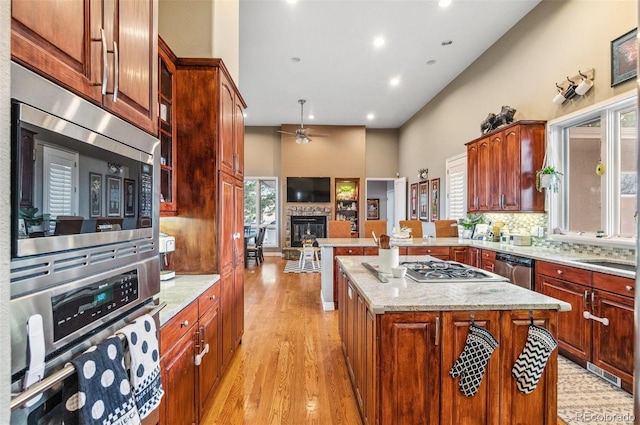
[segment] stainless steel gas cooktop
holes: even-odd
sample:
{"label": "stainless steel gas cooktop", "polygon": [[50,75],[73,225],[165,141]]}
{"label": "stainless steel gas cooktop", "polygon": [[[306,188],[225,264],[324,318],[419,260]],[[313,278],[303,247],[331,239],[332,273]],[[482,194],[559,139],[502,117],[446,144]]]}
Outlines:
{"label": "stainless steel gas cooktop", "polygon": [[402,262],[400,265],[407,267],[407,276],[418,282],[469,281],[479,280],[486,281],[507,281],[504,277],[460,263],[451,261],[429,261],[412,261]]}

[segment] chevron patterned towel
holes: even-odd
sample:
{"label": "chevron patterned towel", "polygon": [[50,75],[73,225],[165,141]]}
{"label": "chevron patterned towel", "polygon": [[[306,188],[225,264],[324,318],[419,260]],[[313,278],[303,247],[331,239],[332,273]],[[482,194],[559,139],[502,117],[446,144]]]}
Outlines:
{"label": "chevron patterned towel", "polygon": [[532,324],[529,326],[528,337],[522,352],[517,359],[512,370],[512,375],[516,380],[518,390],[525,394],[528,394],[534,391],[546,366],[549,356],[557,346],[557,342],[548,330]]}

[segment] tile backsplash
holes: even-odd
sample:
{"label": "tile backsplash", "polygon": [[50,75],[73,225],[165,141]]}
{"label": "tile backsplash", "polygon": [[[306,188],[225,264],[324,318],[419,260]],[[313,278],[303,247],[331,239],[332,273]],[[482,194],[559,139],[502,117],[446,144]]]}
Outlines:
{"label": "tile backsplash", "polygon": [[[532,237],[532,245],[535,246],[553,249],[564,252],[581,253],[620,259],[630,261],[635,261],[636,253],[635,249],[617,248],[586,244],[582,244],[563,242],[558,242],[547,239],[546,237]],[[545,229],[545,236],[547,228],[547,215],[543,213],[515,213],[511,214],[501,213],[488,213],[483,215],[485,223],[504,222],[506,227],[512,232],[522,230],[528,233],[535,226],[539,226]]]}

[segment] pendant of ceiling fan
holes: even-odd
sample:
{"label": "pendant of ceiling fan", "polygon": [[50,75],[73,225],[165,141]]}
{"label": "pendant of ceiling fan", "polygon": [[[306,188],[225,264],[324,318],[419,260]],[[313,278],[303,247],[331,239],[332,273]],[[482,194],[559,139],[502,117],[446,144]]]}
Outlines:
{"label": "pendant of ceiling fan", "polygon": [[280,133],[295,136],[297,144],[305,144],[311,141],[311,137],[325,137],[329,135],[325,134],[312,134],[310,128],[305,128],[304,125],[304,111],[303,113],[304,104],[307,101],[304,99],[299,99],[298,102],[301,106],[301,113],[300,128],[296,129],[295,133],[284,131],[277,131]]}

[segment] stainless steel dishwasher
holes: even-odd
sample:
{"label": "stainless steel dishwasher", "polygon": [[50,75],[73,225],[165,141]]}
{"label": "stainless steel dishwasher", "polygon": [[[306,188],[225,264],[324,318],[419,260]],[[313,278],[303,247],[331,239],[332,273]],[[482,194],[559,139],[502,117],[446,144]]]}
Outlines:
{"label": "stainless steel dishwasher", "polygon": [[508,278],[510,282],[517,285],[530,290],[534,290],[534,260],[529,258],[521,257],[510,254],[498,253],[496,254],[495,273],[504,277]]}

